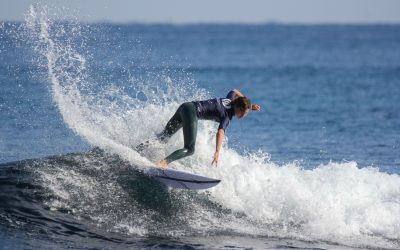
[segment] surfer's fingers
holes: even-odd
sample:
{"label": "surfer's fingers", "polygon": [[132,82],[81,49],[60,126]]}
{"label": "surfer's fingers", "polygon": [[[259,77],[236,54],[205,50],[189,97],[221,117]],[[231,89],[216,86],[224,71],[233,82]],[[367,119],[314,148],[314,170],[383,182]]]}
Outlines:
{"label": "surfer's fingers", "polygon": [[256,111],[260,111],[261,107],[259,105],[255,104],[252,106],[252,110]]}

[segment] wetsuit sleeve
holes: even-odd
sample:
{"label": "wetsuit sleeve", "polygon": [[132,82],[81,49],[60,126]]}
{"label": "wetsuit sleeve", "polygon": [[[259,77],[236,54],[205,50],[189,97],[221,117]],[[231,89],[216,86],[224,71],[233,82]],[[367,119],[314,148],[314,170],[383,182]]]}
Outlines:
{"label": "wetsuit sleeve", "polygon": [[218,129],[218,130],[220,129],[224,129],[224,132],[228,126],[230,122],[230,121],[229,117],[225,117],[220,123]]}
{"label": "wetsuit sleeve", "polygon": [[237,94],[232,90],[227,94],[226,98],[230,99],[232,102],[237,96]]}

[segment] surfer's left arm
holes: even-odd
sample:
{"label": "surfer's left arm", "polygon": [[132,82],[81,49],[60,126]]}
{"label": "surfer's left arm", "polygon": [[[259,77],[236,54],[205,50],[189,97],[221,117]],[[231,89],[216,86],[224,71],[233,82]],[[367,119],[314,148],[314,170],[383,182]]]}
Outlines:
{"label": "surfer's left arm", "polygon": [[216,138],[216,151],[215,151],[212,163],[213,165],[215,162],[216,166],[218,164],[219,154],[220,151],[222,146],[222,143],[224,139],[224,129],[220,128],[217,133]]}
{"label": "surfer's left arm", "polygon": [[[237,97],[245,97],[243,93],[242,93],[237,89],[235,88],[231,90],[236,94]],[[259,105],[255,104],[251,105],[251,110],[254,111],[260,111],[261,107]]]}
{"label": "surfer's left arm", "polygon": [[237,97],[244,97],[244,95],[237,89],[235,88],[231,90],[236,94]]}

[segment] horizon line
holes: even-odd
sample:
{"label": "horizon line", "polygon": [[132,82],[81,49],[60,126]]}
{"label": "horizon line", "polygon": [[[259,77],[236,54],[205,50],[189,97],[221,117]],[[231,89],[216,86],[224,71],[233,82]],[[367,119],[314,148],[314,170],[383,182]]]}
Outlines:
{"label": "horizon line", "polygon": [[[85,20],[63,19],[57,19],[56,22],[70,22],[68,21],[77,22],[83,24],[100,24],[123,25],[144,25],[155,26],[159,25],[174,26],[182,26],[205,25],[212,25],[219,26],[217,25],[225,26],[229,25],[258,26],[271,25],[294,26],[319,26],[317,25],[326,26],[347,26],[355,26],[392,25],[400,25],[400,21],[363,21],[359,22],[349,21],[341,21],[339,22],[335,21],[313,22],[302,22],[298,21],[294,22],[286,21],[272,21],[252,22],[220,21],[193,21],[185,22],[163,21],[125,21],[127,22],[120,21],[100,20],[102,19],[91,21]],[[0,23],[24,23],[26,20],[1,20],[0,18]]]}

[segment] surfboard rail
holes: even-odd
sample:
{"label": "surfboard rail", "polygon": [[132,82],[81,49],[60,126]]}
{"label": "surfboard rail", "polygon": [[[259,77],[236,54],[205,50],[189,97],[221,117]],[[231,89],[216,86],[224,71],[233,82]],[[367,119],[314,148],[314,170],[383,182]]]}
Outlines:
{"label": "surfboard rail", "polygon": [[153,167],[149,167],[147,173],[150,177],[154,178],[163,184],[169,187],[183,189],[188,189],[192,190],[199,189],[207,189],[215,186],[219,184],[221,180],[211,178],[182,171],[178,170],[170,169],[164,169]]}

